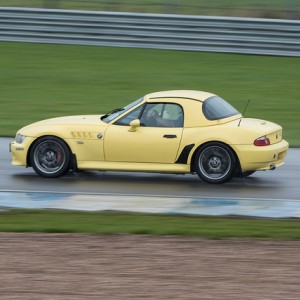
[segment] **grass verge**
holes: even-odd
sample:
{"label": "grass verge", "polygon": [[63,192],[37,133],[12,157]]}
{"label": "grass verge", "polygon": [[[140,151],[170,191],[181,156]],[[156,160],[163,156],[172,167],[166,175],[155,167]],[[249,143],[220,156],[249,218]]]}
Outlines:
{"label": "grass verge", "polygon": [[160,50],[81,46],[20,43],[0,42],[0,80],[1,84],[0,105],[0,136],[13,136],[19,128],[32,122],[51,117],[81,114],[99,114],[124,105],[150,92],[172,89],[191,89],[207,91],[217,94],[226,99],[242,112],[247,101],[251,97],[251,102],[245,116],[264,119],[276,122],[283,126],[284,138],[288,140],[293,147],[300,146],[300,129],[299,116],[300,106],[298,86],[300,81],[300,58],[226,54]]}
{"label": "grass verge", "polygon": [[178,13],[185,14],[208,15],[229,15],[263,17],[278,17],[282,18],[288,16],[291,10],[298,11],[296,4],[292,0],[288,1],[278,0],[266,0],[262,1],[252,0],[244,0],[239,2],[232,0],[216,0],[212,1],[206,0],[197,1],[193,0],[178,0],[174,1],[158,0],[129,0],[125,1],[89,0],[81,1],[67,0],[0,0],[0,6],[32,7],[45,8],[75,9],[88,10],[128,11],[150,13]]}
{"label": "grass verge", "polygon": [[196,236],[209,239],[238,238],[258,238],[281,239],[300,239],[299,220],[280,220],[236,218],[175,215],[168,215],[136,213],[108,212],[88,212],[66,211],[40,210],[12,210],[0,212],[0,232],[34,232],[57,233],[79,233],[102,234],[120,234],[124,233],[135,234],[170,235]]}

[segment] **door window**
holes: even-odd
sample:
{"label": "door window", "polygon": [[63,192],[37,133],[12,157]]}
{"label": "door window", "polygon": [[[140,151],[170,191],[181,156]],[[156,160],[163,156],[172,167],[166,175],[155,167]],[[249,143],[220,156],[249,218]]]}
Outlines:
{"label": "door window", "polygon": [[171,103],[149,103],[145,105],[141,105],[118,120],[113,124],[118,125],[129,126],[130,122],[136,119],[140,119],[141,126],[148,127],[176,127],[178,128],[183,127],[183,111],[181,106],[177,104]]}
{"label": "door window", "polygon": [[177,104],[171,103],[149,103],[144,110],[140,120],[141,126],[152,127],[183,127],[183,111],[181,106]]}
{"label": "door window", "polygon": [[121,118],[113,124],[118,125],[129,126],[130,122],[136,119],[139,119],[142,110],[144,105],[141,105],[132,111],[128,113],[128,114]]}

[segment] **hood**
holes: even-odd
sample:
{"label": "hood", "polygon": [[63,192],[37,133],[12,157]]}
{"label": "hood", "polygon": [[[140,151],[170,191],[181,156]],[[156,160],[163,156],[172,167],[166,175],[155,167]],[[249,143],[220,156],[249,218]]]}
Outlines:
{"label": "hood", "polygon": [[80,136],[80,133],[84,133],[95,138],[99,132],[104,132],[107,125],[100,119],[101,115],[82,115],[78,116],[73,116],[53,118],[44,120],[30,124],[20,129],[18,133],[25,136],[37,137],[45,135],[53,135],[58,136],[64,138],[74,138],[74,132]]}
{"label": "hood", "polygon": [[105,123],[101,121],[100,117],[102,116],[100,115],[81,115],[77,116],[70,116],[54,118],[44,120],[33,123],[27,126],[33,127],[31,126],[55,125],[90,125],[101,124],[105,124]]}

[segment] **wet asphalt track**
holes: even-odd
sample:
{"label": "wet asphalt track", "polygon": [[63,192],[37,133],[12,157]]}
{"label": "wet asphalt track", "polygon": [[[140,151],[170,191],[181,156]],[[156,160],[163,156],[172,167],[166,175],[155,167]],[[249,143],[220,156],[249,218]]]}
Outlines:
{"label": "wet asphalt track", "polygon": [[73,174],[71,173],[64,177],[53,179],[47,179],[39,177],[31,168],[17,167],[11,165],[11,159],[9,151],[9,144],[12,139],[6,138],[0,138],[0,191],[37,191],[61,193],[99,194],[114,195],[135,195],[173,197],[188,197],[207,198],[230,199],[263,199],[300,200],[300,149],[290,149],[284,166],[273,171],[258,172],[247,178],[234,178],[231,182],[221,185],[210,185],[203,182],[195,175],[173,175],[163,174],[141,173],[99,172],[91,172],[87,171]]}

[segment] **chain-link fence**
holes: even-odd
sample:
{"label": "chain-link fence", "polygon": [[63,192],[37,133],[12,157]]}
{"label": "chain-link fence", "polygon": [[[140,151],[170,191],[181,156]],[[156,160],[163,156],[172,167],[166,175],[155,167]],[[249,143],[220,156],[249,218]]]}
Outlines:
{"label": "chain-link fence", "polygon": [[233,0],[0,0],[0,6],[19,7],[27,7],[67,9],[84,10],[113,11],[135,12],[154,13],[186,14],[199,15],[222,16],[231,16],[250,17],[269,18],[300,19],[300,0],[245,0],[241,1]]}

